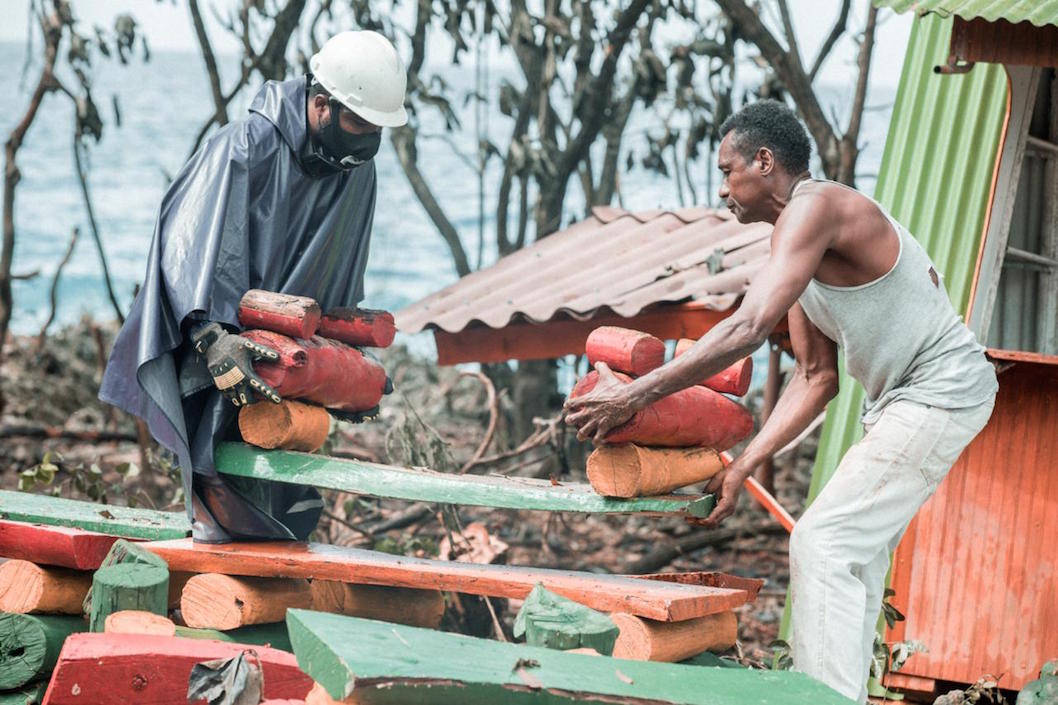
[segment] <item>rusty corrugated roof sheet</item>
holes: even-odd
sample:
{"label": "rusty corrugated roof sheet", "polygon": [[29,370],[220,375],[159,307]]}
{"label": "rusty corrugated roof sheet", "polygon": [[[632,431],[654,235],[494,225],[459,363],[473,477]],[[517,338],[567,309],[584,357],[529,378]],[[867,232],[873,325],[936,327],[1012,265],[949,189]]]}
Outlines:
{"label": "rusty corrugated roof sheet", "polygon": [[969,20],[979,17],[991,22],[1002,19],[1014,23],[1028,21],[1037,26],[1058,25],[1058,0],[873,0],[875,6],[891,8],[898,12],[914,10],[920,13],[935,12],[944,16],[957,15]]}
{"label": "rusty corrugated roof sheet", "polygon": [[751,277],[767,261],[771,224],[742,225],[729,212],[700,207],[672,211],[658,210],[633,213],[612,207],[594,208],[591,217],[509,255],[492,266],[469,275],[442,290],[396,313],[397,327],[410,334],[432,326],[454,334],[474,322],[500,329],[516,318],[543,323],[562,313],[578,319],[588,319],[602,308],[630,318],[652,304],[696,300],[715,310],[729,309],[744,292]]}

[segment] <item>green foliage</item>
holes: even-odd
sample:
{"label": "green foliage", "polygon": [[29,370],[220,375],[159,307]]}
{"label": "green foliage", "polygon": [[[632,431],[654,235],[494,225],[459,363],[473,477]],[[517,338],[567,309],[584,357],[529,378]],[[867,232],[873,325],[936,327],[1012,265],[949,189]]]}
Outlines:
{"label": "green foliage", "polygon": [[988,703],[995,705],[1006,705],[1008,701],[999,688],[998,683],[999,679],[991,674],[987,674],[978,679],[975,683],[965,690],[956,689],[942,695],[934,701],[934,705],[974,705]]}
{"label": "green foliage", "polygon": [[771,670],[790,670],[793,664],[790,644],[783,639],[778,639],[771,642],[768,647],[771,652],[770,660],[764,663]]}

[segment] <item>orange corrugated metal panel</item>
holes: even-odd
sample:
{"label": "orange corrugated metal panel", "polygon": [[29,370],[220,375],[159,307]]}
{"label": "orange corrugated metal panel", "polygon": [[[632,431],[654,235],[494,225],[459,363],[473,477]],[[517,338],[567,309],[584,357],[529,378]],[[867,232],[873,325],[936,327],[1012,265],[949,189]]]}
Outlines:
{"label": "orange corrugated metal panel", "polygon": [[544,323],[560,313],[583,320],[606,308],[623,317],[635,316],[652,304],[696,300],[715,310],[728,310],[744,292],[752,275],[768,260],[770,224],[741,225],[729,212],[698,207],[671,211],[658,210],[633,213],[609,207],[593,209],[594,216],[509,255],[492,266],[469,275],[442,290],[396,313],[397,328],[405,332],[417,332],[429,326],[456,333],[475,321],[499,329],[518,318]]}
{"label": "orange corrugated metal panel", "polygon": [[922,640],[930,652],[913,656],[901,671],[910,675],[971,684],[984,674],[1002,675],[1001,686],[1017,689],[1035,678],[1043,663],[1058,654],[1058,415],[1058,366],[1021,362],[1002,374],[996,408],[990,423],[964,453],[938,491],[918,515],[898,549],[893,570],[894,604],[905,611],[906,621],[893,630],[889,638]]}

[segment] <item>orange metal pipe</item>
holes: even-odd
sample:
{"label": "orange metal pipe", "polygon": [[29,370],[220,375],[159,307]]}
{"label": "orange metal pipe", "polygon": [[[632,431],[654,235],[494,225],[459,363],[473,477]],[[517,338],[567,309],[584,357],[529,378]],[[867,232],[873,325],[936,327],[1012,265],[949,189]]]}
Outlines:
{"label": "orange metal pipe", "polygon": [[[772,494],[767,491],[752,475],[745,479],[743,486],[749,491],[751,496],[789,532],[792,532],[795,522],[793,518]],[[731,463],[734,458],[726,451],[719,454],[725,466]]]}

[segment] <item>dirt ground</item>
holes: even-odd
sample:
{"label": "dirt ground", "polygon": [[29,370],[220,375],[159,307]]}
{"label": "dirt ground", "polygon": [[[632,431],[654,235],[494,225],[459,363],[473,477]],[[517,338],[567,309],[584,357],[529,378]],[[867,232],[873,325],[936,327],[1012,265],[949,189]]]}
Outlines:
{"label": "dirt ground", "polygon": [[[743,492],[739,511],[713,534],[675,518],[612,517],[458,508],[455,516],[438,508],[410,507],[416,522],[386,530],[386,522],[395,523],[410,512],[408,504],[327,492],[328,508],[317,532],[319,540],[432,557],[450,530],[478,521],[508,547],[503,560],[510,564],[616,573],[713,570],[766,580],[758,600],[740,610],[739,634],[744,661],[766,661],[769,643],[778,637],[788,578],[787,534]],[[6,404],[0,420],[0,484],[5,488],[23,487],[67,496],[174,509],[180,508],[176,475],[152,449],[139,446],[133,419],[100,403],[95,397],[113,330],[87,320],[51,335],[39,352],[34,338],[10,339],[1,373]],[[570,438],[559,424],[540,424],[539,444],[523,453],[509,453],[523,439],[509,439],[510,402],[502,391],[491,408],[483,376],[435,366],[396,347],[380,355],[399,391],[384,399],[380,418],[360,425],[339,424],[323,452],[404,465],[423,465],[444,471],[456,471],[475,455],[492,424],[490,443],[480,451],[485,461],[474,466],[469,472],[551,476],[559,482],[585,482],[583,458],[590,449]],[[817,438],[811,437],[776,465],[776,496],[795,517],[800,514],[808,486]],[[514,609],[509,604],[501,619],[509,628]],[[759,406],[759,395],[745,401],[753,411]],[[116,440],[98,440],[100,431],[120,437]]]}

